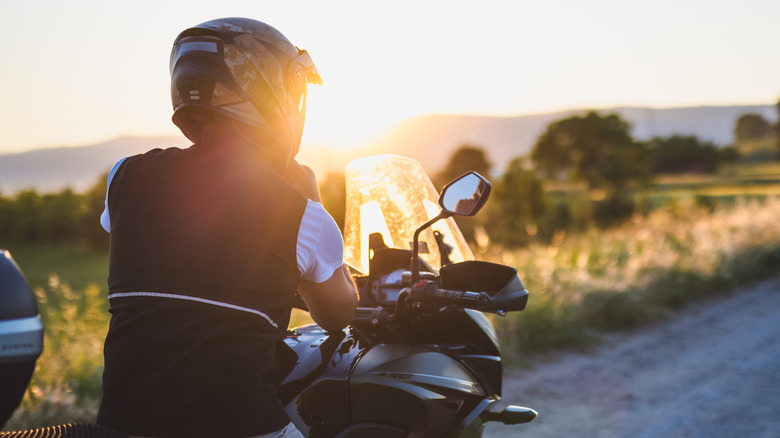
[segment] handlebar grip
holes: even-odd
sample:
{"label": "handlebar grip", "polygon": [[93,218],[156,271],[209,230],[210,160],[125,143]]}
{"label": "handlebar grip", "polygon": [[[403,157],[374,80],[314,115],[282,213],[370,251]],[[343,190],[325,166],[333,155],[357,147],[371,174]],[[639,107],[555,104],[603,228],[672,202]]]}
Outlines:
{"label": "handlebar grip", "polygon": [[478,309],[489,302],[489,296],[483,292],[459,291],[439,288],[435,282],[423,280],[414,286],[421,288],[424,301],[437,303],[464,306],[462,307]]}

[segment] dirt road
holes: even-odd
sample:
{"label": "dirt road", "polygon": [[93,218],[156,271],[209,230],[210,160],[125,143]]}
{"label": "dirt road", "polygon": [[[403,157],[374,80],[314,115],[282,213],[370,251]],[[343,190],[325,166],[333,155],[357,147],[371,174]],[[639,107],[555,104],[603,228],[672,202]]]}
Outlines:
{"label": "dirt road", "polygon": [[511,426],[490,423],[486,428],[486,437],[638,437],[643,438],[666,437],[780,437],[780,277],[724,298],[691,306],[670,320],[632,334],[610,335],[603,346],[587,354],[563,353],[548,362],[536,360],[533,369],[508,369],[504,383],[504,401],[535,408],[540,415],[533,423]]}

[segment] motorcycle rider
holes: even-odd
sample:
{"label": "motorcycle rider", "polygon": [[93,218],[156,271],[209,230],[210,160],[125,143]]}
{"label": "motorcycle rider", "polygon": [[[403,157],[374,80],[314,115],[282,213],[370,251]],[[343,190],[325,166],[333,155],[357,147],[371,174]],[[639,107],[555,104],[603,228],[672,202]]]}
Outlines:
{"label": "motorcycle rider", "polygon": [[283,342],[296,289],[309,308],[311,317],[326,330],[340,330],[350,322],[357,303],[357,291],[343,262],[343,245],[339,229],[320,203],[314,173],[294,160],[300,144],[305,114],[307,83],[322,83],[308,53],[292,45],[279,31],[262,22],[241,18],[225,18],[205,22],[181,32],[174,44],[170,60],[173,121],[194,144],[188,148],[159,149],[120,160],[109,173],[106,207],[100,222],[110,234],[109,295],[111,321],[104,348],[103,396],[97,423],[133,436],[154,437],[180,436],[212,437],[299,436],[276,396],[276,385],[285,372],[282,357],[291,353]]}

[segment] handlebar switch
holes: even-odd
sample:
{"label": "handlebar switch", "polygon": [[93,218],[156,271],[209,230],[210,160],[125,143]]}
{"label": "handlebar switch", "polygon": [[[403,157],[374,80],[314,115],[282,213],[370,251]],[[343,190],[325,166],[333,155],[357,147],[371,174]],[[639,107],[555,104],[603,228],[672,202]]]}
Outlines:
{"label": "handlebar switch", "polygon": [[[434,281],[438,280],[438,276],[431,272],[423,271],[419,273],[420,279],[425,280]],[[411,280],[412,276],[410,271],[404,271],[402,274],[402,286],[411,286]]]}

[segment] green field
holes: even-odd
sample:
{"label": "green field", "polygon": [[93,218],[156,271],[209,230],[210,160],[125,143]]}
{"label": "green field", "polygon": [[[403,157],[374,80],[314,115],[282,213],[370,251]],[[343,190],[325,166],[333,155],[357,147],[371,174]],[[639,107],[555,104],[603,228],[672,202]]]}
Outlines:
{"label": "green field", "polygon": [[780,162],[764,162],[762,163],[744,163],[737,165],[725,166],[716,174],[696,174],[662,175],[654,179],[653,190],[654,194],[668,198],[690,195],[719,198],[756,197],[776,196],[780,194]]}

